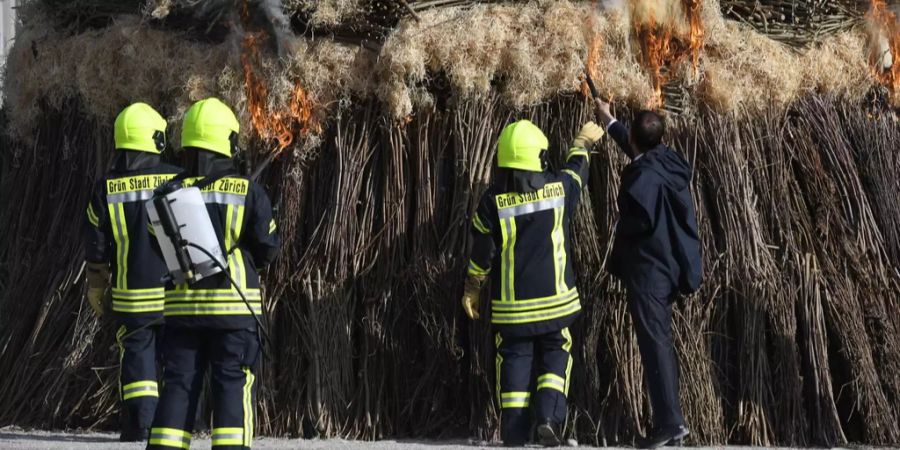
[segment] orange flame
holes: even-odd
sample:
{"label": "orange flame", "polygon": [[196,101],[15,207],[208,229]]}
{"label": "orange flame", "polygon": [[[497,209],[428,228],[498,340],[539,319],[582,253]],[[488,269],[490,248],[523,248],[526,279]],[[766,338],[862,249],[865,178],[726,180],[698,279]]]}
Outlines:
{"label": "orange flame", "polygon": [[[269,36],[263,31],[251,32],[247,31],[242,42],[241,63],[243,68],[247,103],[253,128],[260,137],[266,140],[277,140],[278,144],[275,151],[279,152],[291,145],[297,135],[306,135],[312,132],[320,132],[321,128],[315,118],[313,102],[298,80],[295,85],[290,101],[286,108],[270,112],[267,105],[269,93],[265,79],[256,74],[255,68],[260,64],[260,46]],[[241,13],[242,20],[246,27],[249,22],[249,8],[245,0]]]}
{"label": "orange flame", "polygon": [[[597,64],[600,58],[602,46],[602,41],[599,34],[595,30],[595,17],[593,14],[588,18],[587,29],[590,33],[590,40],[587,57],[585,63],[587,73],[596,84],[601,79],[596,72]],[[587,97],[592,97],[586,81],[582,81],[582,93]]]}
{"label": "orange flame", "polygon": [[[877,81],[887,87],[891,94],[892,100],[896,103],[900,102],[900,62],[898,58],[900,54],[900,23],[896,14],[888,8],[885,0],[872,0],[870,9],[866,16],[879,30],[887,35],[892,62],[891,68],[885,71],[881,65],[881,55],[876,51],[871,52],[869,58],[870,66]],[[876,47],[879,42],[875,42]]]}
{"label": "orange flame", "polygon": [[641,44],[642,53],[645,65],[650,69],[653,82],[655,95],[648,106],[652,108],[663,106],[662,86],[669,80],[669,70],[690,56],[695,72],[698,68],[699,62],[699,56],[704,44],[704,31],[700,15],[701,0],[681,0],[690,29],[687,36],[679,36],[672,25],[658,22],[652,17],[644,23],[635,23],[635,32]]}

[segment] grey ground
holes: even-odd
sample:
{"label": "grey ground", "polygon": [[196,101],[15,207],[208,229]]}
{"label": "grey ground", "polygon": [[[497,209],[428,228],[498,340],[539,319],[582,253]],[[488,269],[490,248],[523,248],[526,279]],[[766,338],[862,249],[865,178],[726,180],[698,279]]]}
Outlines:
{"label": "grey ground", "polygon": [[[118,435],[112,433],[44,431],[25,430],[15,427],[0,428],[0,450],[81,450],[144,449],[143,444],[125,444],[117,441]],[[468,450],[478,448],[496,448],[485,443],[475,444],[464,441],[383,441],[373,442],[349,441],[336,439],[316,440],[259,438],[254,441],[253,449],[350,450],[361,449],[444,450]],[[197,437],[192,443],[191,449],[210,449],[210,439]],[[597,448],[581,446],[581,449]],[[700,446],[690,450],[702,450]],[[736,450],[740,447],[728,447]]]}

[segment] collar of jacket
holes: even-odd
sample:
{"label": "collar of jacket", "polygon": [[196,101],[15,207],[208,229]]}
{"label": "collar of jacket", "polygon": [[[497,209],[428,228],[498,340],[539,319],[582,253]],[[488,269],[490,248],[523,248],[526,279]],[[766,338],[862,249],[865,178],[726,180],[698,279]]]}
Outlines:
{"label": "collar of jacket", "polygon": [[127,150],[118,150],[113,160],[112,171],[121,173],[130,172],[151,168],[160,165],[161,159],[159,155],[147,152]]}

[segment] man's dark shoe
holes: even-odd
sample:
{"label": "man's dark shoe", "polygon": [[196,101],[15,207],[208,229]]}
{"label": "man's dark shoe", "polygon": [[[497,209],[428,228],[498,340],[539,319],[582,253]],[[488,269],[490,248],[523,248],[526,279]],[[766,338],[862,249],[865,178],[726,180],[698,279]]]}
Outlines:
{"label": "man's dark shoe", "polygon": [[674,427],[667,427],[656,430],[648,437],[643,439],[638,442],[638,448],[645,449],[653,449],[661,447],[671,443],[674,445],[680,445],[683,438],[689,434],[689,430],[683,426],[676,426]]}
{"label": "man's dark shoe", "polygon": [[149,429],[143,428],[127,428],[122,430],[120,437],[120,442],[146,442],[149,438]]}
{"label": "man's dark shoe", "polygon": [[545,419],[537,428],[538,443],[545,447],[553,447],[560,446],[562,441],[561,440],[559,425],[548,419]]}

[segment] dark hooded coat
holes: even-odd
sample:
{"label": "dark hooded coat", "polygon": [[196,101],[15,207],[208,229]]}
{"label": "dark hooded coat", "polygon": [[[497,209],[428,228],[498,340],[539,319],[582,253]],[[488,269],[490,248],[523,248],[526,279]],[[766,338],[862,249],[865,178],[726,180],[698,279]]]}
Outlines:
{"label": "dark hooded coat", "polygon": [[683,294],[692,293],[700,287],[702,272],[702,262],[695,210],[690,189],[691,167],[678,152],[662,144],[640,155],[632,156],[626,127],[616,121],[609,127],[609,134],[633,161],[623,170],[617,203],[621,213],[608,266],[610,273],[623,281],[630,291],[668,295],[676,289]]}

